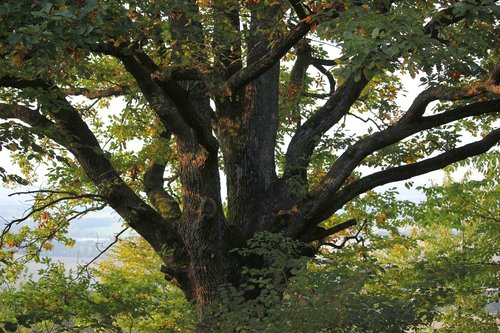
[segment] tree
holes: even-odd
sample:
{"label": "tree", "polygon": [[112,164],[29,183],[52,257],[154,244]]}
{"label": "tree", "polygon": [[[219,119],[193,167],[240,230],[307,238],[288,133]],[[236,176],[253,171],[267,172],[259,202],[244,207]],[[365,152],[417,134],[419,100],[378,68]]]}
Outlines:
{"label": "tree", "polygon": [[[302,247],[301,243],[277,234],[261,233],[252,239],[248,248],[238,249],[242,254],[262,256],[272,260],[272,265],[261,268],[245,267],[243,273],[249,277],[246,286],[223,288],[221,292],[221,303],[210,313],[214,319],[209,327],[203,327],[203,332],[233,332],[237,331],[278,332],[428,332],[432,326],[436,332],[497,332],[500,312],[490,305],[498,303],[498,261],[495,257],[499,235],[499,191],[498,155],[487,154],[481,163],[486,162],[488,172],[482,182],[463,178],[459,183],[447,178],[444,184],[424,188],[426,200],[417,204],[396,199],[393,189],[382,193],[372,192],[351,202],[351,214],[377,222],[365,224],[361,238],[340,251],[323,249],[317,258],[297,258],[292,254]],[[120,241],[91,273],[80,266],[76,274],[50,262],[40,274],[38,281],[29,280],[14,288],[0,290],[3,306],[0,310],[0,333],[2,326],[8,331],[44,332],[80,330],[91,328],[113,332],[193,332],[194,313],[179,289],[166,281],[159,269],[161,260],[144,240],[135,236]],[[284,286],[278,278],[287,269],[295,269],[283,293],[283,297],[275,297]],[[254,299],[246,299],[241,291],[260,284],[261,293]]]}
{"label": "tree", "polygon": [[[23,247],[28,255],[36,255],[40,245],[50,248],[50,240],[70,241],[63,236],[70,221],[109,205],[162,256],[164,274],[182,289],[188,299],[202,305],[214,302],[221,284],[240,285],[244,280],[241,267],[265,267],[270,263],[230,251],[242,247],[258,232],[266,232],[306,243],[300,254],[314,255],[323,243],[357,224],[352,218],[340,223],[338,212],[353,199],[379,185],[414,177],[485,152],[499,143],[500,129],[493,129],[498,118],[500,67],[498,60],[498,9],[494,1],[426,2],[373,0],[369,1],[300,2],[215,0],[211,1],[36,1],[32,2],[4,1],[0,6],[1,55],[0,66],[2,141],[24,173],[24,177],[0,169],[4,181],[27,183],[36,176],[35,162],[48,164],[48,188],[34,191],[34,206],[25,217],[9,222],[2,233],[2,261],[13,259],[13,249]],[[425,88],[405,112],[395,104],[403,74],[420,75]],[[37,228],[23,227],[10,233],[12,226],[30,218],[38,222]],[[321,43],[328,43],[340,49],[340,55],[332,60]],[[480,139],[463,145],[460,133],[468,131]],[[106,109],[116,97],[123,107],[113,115]],[[220,171],[224,172],[227,197],[222,199]],[[312,66],[320,72],[314,82],[310,76]],[[257,297],[255,291],[244,294],[248,298]]]}

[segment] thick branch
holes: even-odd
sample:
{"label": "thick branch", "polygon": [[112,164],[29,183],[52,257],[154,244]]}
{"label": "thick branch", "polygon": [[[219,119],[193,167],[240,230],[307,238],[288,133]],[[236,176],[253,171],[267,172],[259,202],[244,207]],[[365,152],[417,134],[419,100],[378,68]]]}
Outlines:
{"label": "thick branch", "polygon": [[[194,132],[198,143],[202,145],[207,151],[216,156],[219,146],[219,141],[213,136],[210,117],[211,110],[200,110],[195,107],[192,101],[190,93],[175,81],[160,81],[159,84],[173,102],[177,110],[179,111],[182,118]],[[209,108],[208,104],[206,107]]]}
{"label": "thick branch", "polygon": [[4,75],[0,77],[0,86],[3,87],[11,87],[20,89],[27,88],[35,88],[46,87],[47,85],[45,81],[41,79],[36,78],[32,79],[19,78],[14,76],[8,75]]}
{"label": "thick branch", "polygon": [[[165,80],[173,80],[177,81],[192,80],[198,80],[203,81],[208,78],[204,72],[198,68],[193,66],[175,66],[167,68],[163,71],[161,76],[163,76]],[[107,55],[112,56],[118,59],[122,59],[123,57],[130,56],[132,53],[130,49],[118,47],[111,44],[104,43],[101,43],[90,46],[90,50],[99,53]]]}
{"label": "thick branch", "polygon": [[[346,83],[344,89],[340,88],[321,109],[302,126],[293,137],[286,154],[285,178],[289,178],[299,176],[300,181],[306,183],[306,169],[315,146],[323,134],[337,122],[348,112],[350,107],[359,96],[362,88],[366,85],[367,81],[363,77],[354,87],[350,87]],[[468,95],[471,97],[489,91],[494,92],[498,92],[498,87],[490,81],[481,88],[477,87],[471,87],[467,92],[459,93],[460,97],[451,95],[449,99],[463,99]],[[426,105],[437,98],[433,97],[437,94],[435,90],[430,90],[425,96],[421,96],[421,102],[408,113],[408,118],[413,114],[424,114],[421,110],[421,105]],[[443,13],[439,13],[437,18],[430,22],[424,29],[430,29],[436,31],[445,26],[454,23],[455,19],[451,20],[443,19]],[[383,13],[387,12],[390,8],[392,1],[386,2],[381,2],[375,7]],[[339,97],[343,99],[343,103],[339,102]]]}
{"label": "thick branch", "polygon": [[[464,1],[455,4],[436,13],[436,14],[424,27],[424,33],[431,36],[431,37],[441,41],[441,40],[438,36],[440,30],[444,27],[451,25],[460,21],[465,18],[466,12],[462,10],[462,14],[457,14],[456,8],[469,1]],[[481,5],[481,1],[471,1],[477,5]]]}
{"label": "thick branch", "polygon": [[305,80],[308,67],[312,64],[312,58],[311,54],[312,50],[306,39],[302,39],[295,47],[296,51],[296,60],[294,64],[290,73],[290,85],[295,86],[292,88],[297,88],[302,90],[303,85]]}
{"label": "thick branch", "polygon": [[120,55],[120,58],[128,71],[133,75],[146,99],[164,126],[168,129],[178,138],[185,141],[193,141],[194,139],[190,128],[176,110],[174,103],[167,98],[164,91],[152,77],[152,73],[150,69],[143,65],[136,57]]}
{"label": "thick branch", "polygon": [[449,88],[437,87],[426,90],[417,97],[412,105],[402,118],[392,126],[368,136],[360,140],[346,150],[333,165],[331,169],[321,181],[313,193],[332,193],[338,190],[343,183],[360,162],[371,153],[395,143],[415,133],[467,117],[480,115],[485,113],[498,112],[500,100],[475,103],[433,116],[422,117],[426,107],[433,100],[456,100],[470,98],[486,92],[493,91],[498,88],[497,83],[499,79],[499,62],[488,79],[481,83],[461,88]]}
{"label": "thick branch", "polygon": [[[144,174],[144,180],[145,192],[153,206],[157,209],[164,218],[169,219],[175,219],[181,216],[180,208],[177,202],[164,188],[164,174],[166,166],[164,163],[159,162],[152,156],[152,160]],[[169,139],[171,133],[163,132],[161,136],[164,139]]]}
{"label": "thick branch", "polygon": [[296,51],[296,60],[292,68],[290,73],[289,90],[289,94],[292,110],[291,116],[293,121],[297,127],[300,126],[301,122],[300,102],[302,98],[305,86],[305,82],[307,75],[307,70],[311,64],[312,58],[311,54],[312,50],[306,39],[302,39],[295,47]]}
{"label": "thick branch", "polygon": [[164,218],[175,218],[180,217],[180,211],[177,201],[163,188],[164,180],[163,176],[166,166],[166,165],[160,162],[152,161],[146,170],[144,176],[144,182],[146,194],[155,208],[161,213]]}
{"label": "thick branch", "polygon": [[494,101],[480,102],[461,107],[432,116],[424,117],[416,121],[411,122],[401,121],[390,127],[362,139],[347,149],[337,160],[315,190],[309,203],[309,209],[313,215],[320,211],[327,202],[331,202],[331,198],[335,192],[339,189],[346,179],[365,157],[378,150],[400,141],[405,138],[424,130],[434,128],[455,121],[469,117],[482,115],[488,113],[499,112],[500,108],[500,100],[492,100]]}
{"label": "thick branch", "polygon": [[25,106],[10,104],[0,103],[0,118],[6,119],[11,118],[19,119],[24,122],[33,127],[51,128],[55,129],[55,124],[50,120],[41,114],[40,114],[38,110],[32,109]]}
{"label": "thick branch", "polygon": [[349,228],[357,224],[356,219],[349,219],[330,228],[326,229],[319,227],[315,228],[312,232],[304,235],[300,239],[304,242],[311,242],[316,240],[320,240],[340,232]]}
{"label": "thick branch", "polygon": [[255,79],[268,70],[275,64],[300,40],[310,31],[310,24],[304,21],[296,25],[293,30],[263,56],[257,61],[243,68],[231,76],[215,93],[216,95],[223,96],[230,96],[237,90],[246,84]]}
{"label": "thick branch", "polygon": [[303,4],[301,0],[289,0],[289,2],[291,6],[295,12],[297,16],[300,20],[303,20],[307,18],[306,8],[305,4]]}
{"label": "thick branch", "polygon": [[[157,251],[163,251],[162,246],[166,239],[168,244],[173,244],[175,235],[172,225],[167,223],[156,211],[142,201],[122,179],[106,157],[94,135],[73,106],[65,99],[65,95],[54,84],[38,80],[20,81],[18,86],[12,85],[17,81],[10,81],[10,86],[14,88],[25,87],[25,82],[30,82],[30,88],[38,88],[38,94],[50,94],[51,98],[41,106],[54,120],[56,126],[66,135],[66,139],[59,143],[64,146],[75,156],[87,176],[99,189],[101,194],[109,205],[114,209],[140,234],[147,239]],[[39,87],[34,86],[33,82],[40,82]],[[22,109],[21,116],[26,110]]]}
{"label": "thick branch", "polygon": [[[132,74],[149,104],[162,122],[163,125],[171,131],[178,138],[186,142],[192,142],[196,140],[210,152],[216,152],[218,149],[218,142],[212,134],[210,122],[202,117],[193,105],[187,90],[173,80],[171,80],[173,73],[169,72],[164,73],[147,54],[140,52],[134,52],[106,44],[98,44],[93,47],[94,51],[111,55],[121,60],[128,72]],[[196,133],[194,138],[191,129]]]}
{"label": "thick branch", "polygon": [[369,190],[381,185],[407,179],[436,170],[443,168],[451,164],[486,152],[500,141],[500,129],[496,129],[481,140],[475,142],[449,151],[432,158],[429,158],[419,162],[389,169],[366,176],[347,186],[335,194],[330,196],[328,201],[326,201],[306,218],[311,224],[315,224],[327,218],[345,204],[357,196]]}
{"label": "thick branch", "polygon": [[332,59],[325,59],[313,58],[312,64],[315,66],[335,66],[337,63]]}
{"label": "thick branch", "polygon": [[357,222],[354,218],[349,220],[345,221],[323,231],[315,236],[318,237],[315,239],[322,239],[340,232],[348,228],[357,224]]}
{"label": "thick branch", "polygon": [[346,114],[357,99],[362,90],[369,81],[363,76],[357,82],[352,74],[344,85],[338,88],[328,101],[297,130],[290,143],[286,155],[286,162],[284,178],[289,178],[299,176],[303,182],[306,178],[306,170],[311,156],[316,145],[324,134]]}
{"label": "thick branch", "polygon": [[240,23],[239,5],[239,1],[232,0],[229,2],[226,0],[215,0],[213,4],[214,34],[212,45],[215,51],[215,56],[216,72],[221,71],[217,75],[225,79],[232,75],[242,68],[242,34],[240,30],[241,21]]}
{"label": "thick branch", "polygon": [[404,121],[411,121],[422,116],[425,112],[427,106],[432,102],[437,100],[450,101],[468,99],[489,92],[497,94],[500,94],[500,60],[495,66],[490,75],[484,82],[480,82],[472,85],[457,88],[439,87],[433,87],[426,90],[419,94],[401,120]]}

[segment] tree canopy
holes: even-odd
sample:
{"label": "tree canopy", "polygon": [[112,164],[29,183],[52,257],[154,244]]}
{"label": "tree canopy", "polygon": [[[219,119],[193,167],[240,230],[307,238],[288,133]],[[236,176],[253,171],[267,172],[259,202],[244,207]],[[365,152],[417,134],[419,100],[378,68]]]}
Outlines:
{"label": "tree canopy", "polygon": [[[192,301],[202,305],[214,303],[222,285],[254,285],[242,293],[246,300],[256,299],[265,288],[245,273],[244,267],[267,271],[284,289],[293,269],[277,275],[272,262],[234,248],[243,248],[255,235],[264,234],[300,242],[296,257],[315,256],[324,244],[342,248],[347,242],[332,243],[337,237],[356,238],[361,220],[349,210],[353,201],[380,185],[405,180],[487,152],[500,141],[498,125],[500,81],[498,6],[494,0],[432,1],[351,0],[324,2],[235,0],[161,1],[38,0],[34,1],[3,1],[0,5],[0,141],[20,168],[21,174],[2,167],[0,174],[5,182],[30,184],[45,172],[45,187],[30,191],[35,201],[25,216],[8,222],[1,234],[1,261],[11,263],[21,248],[25,257],[37,257],[41,248],[50,249],[52,241],[73,242],[64,235],[70,222],[90,212],[110,207],[151,246],[163,261],[162,272]],[[404,91],[403,75],[420,78],[420,91],[406,110],[396,100]],[[15,275],[14,263],[8,273]]]}

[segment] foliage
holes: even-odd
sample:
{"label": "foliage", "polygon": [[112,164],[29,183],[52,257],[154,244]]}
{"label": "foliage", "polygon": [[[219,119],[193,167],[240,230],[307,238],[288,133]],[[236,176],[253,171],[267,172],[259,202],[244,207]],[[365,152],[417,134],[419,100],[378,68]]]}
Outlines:
{"label": "foliage", "polygon": [[186,302],[181,291],[167,282],[158,268],[160,264],[156,255],[143,239],[135,237],[123,240],[109,253],[105,261],[101,261],[90,271],[80,266],[77,271],[68,270],[61,264],[45,260],[46,267],[38,271],[36,278],[30,277],[19,285],[8,288],[3,287],[0,293],[3,306],[0,310],[0,317],[6,331],[17,331],[17,328],[31,332],[80,331],[87,329],[98,332],[188,332],[194,323],[190,305]]}
{"label": "foliage", "polygon": [[[490,160],[490,173],[483,181],[467,180],[456,182],[449,179],[443,184],[422,189],[427,199],[419,204],[398,201],[389,193],[372,193],[367,201],[363,200],[352,204],[351,211],[375,221],[363,234],[363,241],[351,244],[341,250],[324,249],[316,259],[287,257],[284,253],[296,251],[301,244],[270,234],[262,234],[249,243],[249,247],[240,251],[244,255],[254,254],[274,263],[263,269],[246,269],[250,281],[241,288],[223,289],[222,304],[217,310],[219,326],[212,327],[212,332],[254,331],[261,332],[397,332],[409,331],[425,332],[432,327],[437,332],[496,332],[500,313],[499,309],[486,311],[489,303],[498,302],[499,292],[497,281],[499,272],[498,253],[500,212],[499,199],[500,181],[494,156]],[[248,288],[261,290],[258,296],[249,301],[242,296]],[[289,276],[290,280],[286,290],[280,290],[282,284],[275,280]],[[285,246],[288,251],[283,251],[279,246]],[[282,292],[284,297],[275,297]],[[305,259],[308,265],[301,264]]]}

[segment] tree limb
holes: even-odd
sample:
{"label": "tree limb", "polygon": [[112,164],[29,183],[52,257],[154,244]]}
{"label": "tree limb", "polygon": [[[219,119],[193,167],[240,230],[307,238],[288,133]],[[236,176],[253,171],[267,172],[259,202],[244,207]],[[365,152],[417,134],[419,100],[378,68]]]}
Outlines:
{"label": "tree limb", "polygon": [[325,59],[313,58],[312,64],[315,66],[333,66],[337,65],[337,64],[334,59]]}
{"label": "tree limb", "polygon": [[331,95],[330,93],[316,93],[306,92],[302,92],[302,95],[306,97],[313,98],[322,99],[326,99],[332,96]]}
{"label": "tree limb", "polygon": [[[122,62],[127,70],[135,79],[144,96],[165,127],[169,129],[176,137],[187,142],[198,141],[205,149],[211,153],[215,153],[218,149],[218,142],[212,134],[210,120],[203,117],[193,105],[189,96],[189,92],[175,81],[170,79],[174,73],[168,71],[164,73],[147,54],[141,51],[131,51],[107,44],[98,44],[91,48],[95,51],[114,56]],[[191,129],[196,133],[194,137]]]}
{"label": "tree limb", "polygon": [[451,164],[486,152],[500,141],[500,129],[496,129],[481,140],[450,150],[435,157],[426,159],[415,163],[392,168],[372,174],[362,178],[347,186],[338,192],[329,196],[328,200],[323,201],[306,218],[310,224],[316,224],[328,217],[344,205],[355,197],[369,190],[381,185],[407,179],[436,170],[443,168]]}
{"label": "tree limb", "polygon": [[[161,77],[165,80],[186,81],[184,80],[205,81],[209,79],[209,75],[202,70],[194,66],[171,66],[162,71]],[[90,50],[94,52],[112,56],[118,59],[122,59],[124,57],[131,56],[133,52],[129,49],[126,48],[125,44],[123,48],[107,43],[100,43],[91,45]]]}
{"label": "tree limb", "polygon": [[311,242],[316,240],[320,240],[340,232],[357,224],[357,219],[350,219],[340,223],[330,228],[326,229],[318,227],[311,232],[305,234],[299,239],[304,242]]}
{"label": "tree limb", "polygon": [[414,100],[412,105],[399,121],[392,126],[368,136],[360,140],[348,148],[337,160],[313,192],[315,196],[321,192],[325,193],[337,191],[358,164],[371,153],[395,143],[409,136],[424,130],[440,126],[450,122],[473,116],[481,115],[487,113],[498,112],[500,105],[500,100],[474,103],[432,116],[422,117],[426,107],[433,100],[456,100],[470,98],[496,89],[500,71],[500,61],[488,78],[482,83],[475,84],[460,88],[433,87],[423,92]]}
{"label": "tree limb", "polygon": [[30,87],[37,89],[40,95],[50,94],[51,98],[39,106],[54,119],[55,125],[66,134],[66,139],[59,142],[64,146],[75,156],[86,175],[99,189],[101,194],[109,205],[114,209],[140,234],[147,239],[157,251],[163,251],[163,244],[167,243],[174,244],[176,235],[172,225],[167,223],[156,211],[146,204],[133,191],[120,177],[102,150],[96,138],[78,112],[66,99],[66,95],[56,86],[49,82],[38,79],[32,80],[10,80],[9,87],[20,88],[28,83]]}
{"label": "tree limb", "polygon": [[283,178],[288,179],[298,177],[302,182],[306,182],[306,171],[311,156],[316,145],[324,134],[346,114],[357,99],[362,90],[369,81],[362,75],[359,81],[355,80],[354,74],[341,86],[335,92],[322,107],[317,110],[305,123],[300,126],[291,140],[286,153],[286,163]]}
{"label": "tree limb", "polygon": [[325,68],[321,65],[313,61],[313,66],[318,69],[321,73],[327,77],[329,84],[330,89],[329,90],[329,94],[331,95],[334,93],[336,85],[336,82],[334,76]]}
{"label": "tree limb", "polygon": [[338,245],[334,243],[328,242],[323,243],[322,245],[330,246],[335,248],[337,249],[341,249],[346,245],[349,240],[356,240],[358,243],[363,241],[363,238],[360,238],[359,235],[363,229],[366,225],[367,224],[367,220],[364,220],[362,224],[354,236],[348,236],[343,239],[342,243]]}
{"label": "tree limb", "polygon": [[200,110],[195,107],[190,97],[190,93],[175,81],[160,81],[159,83],[160,87],[164,90],[175,105],[176,109],[179,111],[182,118],[189,126],[194,131],[197,142],[203,146],[209,153],[216,155],[219,148],[219,143],[212,133],[211,121],[209,112],[203,112],[208,110]]}
{"label": "tree limb", "polygon": [[[29,218],[34,214],[38,212],[40,212],[62,201],[71,200],[83,199],[88,198],[86,199],[101,200],[99,196],[98,196],[90,194],[79,194],[81,195],[74,194],[76,195],[72,195],[60,197],[53,199],[46,203],[38,207],[33,207],[27,214],[20,218],[16,219],[15,218],[12,222],[16,224],[20,223],[27,220]],[[14,193],[9,195],[10,196],[15,195],[20,193]]]}
{"label": "tree limb", "polygon": [[401,121],[383,131],[377,132],[360,140],[346,150],[337,160],[316,188],[312,192],[308,205],[311,204],[310,211],[314,212],[320,210],[319,206],[324,206],[326,202],[330,202],[331,197],[341,186],[347,178],[363,159],[375,151],[400,141],[405,138],[421,131],[433,128],[455,121],[469,117],[490,113],[499,112],[500,108],[500,100],[492,100],[494,101],[480,102],[450,110],[433,116],[423,117],[418,121],[409,122]]}
{"label": "tree limb", "polygon": [[42,190],[34,190],[15,192],[8,195],[9,196],[31,194],[43,193],[56,194],[63,194],[75,196],[82,196],[82,195],[89,198],[94,198],[103,200],[104,199],[102,196],[95,194],[79,194],[73,191],[57,190],[44,189]]}
{"label": "tree limb", "polygon": [[[449,7],[439,11],[424,27],[424,34],[429,35],[436,40],[443,41],[438,37],[439,33],[442,28],[453,24],[458,22],[465,18],[466,18],[465,13],[460,15],[456,14],[456,10],[457,6],[463,5],[463,3],[467,3],[469,1],[463,1],[452,5]],[[471,1],[477,5],[481,5],[481,1]]]}
{"label": "tree limb", "polygon": [[308,9],[304,3],[303,4],[301,0],[289,0],[289,2],[294,11],[299,19],[302,20],[306,19],[308,14],[306,13],[305,9]]}
{"label": "tree limb", "polygon": [[455,88],[443,87],[432,87],[424,91],[417,96],[411,106],[401,119],[401,121],[411,121],[423,115],[427,107],[432,101],[439,100],[455,101],[456,100],[468,99],[489,92],[497,94],[500,94],[500,61],[498,61],[487,79],[483,82],[479,82],[468,86]]}
{"label": "tree limb", "polygon": [[239,7],[240,5],[237,0],[231,0],[230,2],[223,0],[215,0],[213,3],[214,16],[214,37],[212,43],[215,54],[215,72],[220,72],[218,75],[225,79],[229,77],[241,69],[243,65],[242,52],[242,34],[240,30],[241,20],[240,22]]}
{"label": "tree limb", "polygon": [[309,32],[311,25],[303,20],[293,28],[288,35],[283,38],[279,42],[257,61],[239,70],[223,83],[219,88],[214,91],[215,95],[223,97],[233,95],[233,93],[271,68],[275,64],[300,40]]}
{"label": "tree limb", "polygon": [[[348,86],[349,81],[344,86],[344,90],[340,86],[341,93],[336,93],[329,99],[325,105],[321,108],[307,121],[303,124],[292,138],[286,154],[286,163],[285,167],[284,178],[298,178],[302,183],[306,183],[306,169],[313,151],[320,137],[346,114],[351,106],[358,97],[362,89],[368,82],[363,76],[358,84],[351,87]],[[451,20],[443,19],[446,13],[439,13],[434,20],[430,22],[424,27],[424,31],[428,30],[437,31],[441,28],[464,18],[462,17]],[[494,92],[499,92],[498,86],[490,84],[484,84],[482,88],[470,88],[469,92],[464,92],[459,95],[470,95],[470,97],[489,91]],[[382,1],[375,6],[382,13],[389,11],[392,1],[386,2]],[[422,104],[426,105],[431,102],[433,97],[436,92],[433,90],[428,92],[428,96],[422,96]],[[408,118],[413,113],[418,114],[420,109],[409,112]],[[463,96],[455,99],[461,99],[466,98]],[[496,69],[494,73],[499,72]],[[498,77],[497,73],[494,77]],[[353,74],[350,79],[352,80]]]}
{"label": "tree limb", "polygon": [[[152,204],[163,217],[167,219],[175,219],[181,217],[181,212],[177,201],[164,189],[164,174],[166,166],[164,163],[160,162],[154,157],[152,157],[151,161],[144,174],[143,180],[146,194]],[[159,136],[164,139],[169,139],[171,135],[167,132],[164,132]]]}
{"label": "tree limb", "polygon": [[8,75],[4,75],[0,77],[0,87],[11,87],[20,89],[27,88],[34,88],[47,87],[47,82],[39,78],[28,79],[24,78],[19,78],[14,76]]}
{"label": "tree limb", "polygon": [[0,118],[6,119],[11,118],[19,119],[24,122],[33,127],[50,128],[55,129],[55,123],[50,120],[41,114],[40,114],[38,110],[32,109],[25,106],[13,104],[0,103]]}
{"label": "tree limb", "polygon": [[301,123],[300,101],[306,86],[304,85],[307,75],[307,71],[311,63],[312,56],[311,55],[312,50],[306,39],[302,39],[295,47],[296,51],[296,59],[290,73],[289,88],[289,101],[293,103],[291,114],[292,121],[299,127]]}

